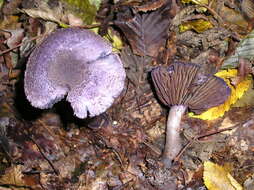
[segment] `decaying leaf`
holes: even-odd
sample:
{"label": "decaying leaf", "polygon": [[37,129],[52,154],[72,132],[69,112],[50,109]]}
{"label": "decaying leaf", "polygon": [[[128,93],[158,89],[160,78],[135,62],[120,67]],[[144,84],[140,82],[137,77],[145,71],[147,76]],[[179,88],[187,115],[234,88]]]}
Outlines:
{"label": "decaying leaf", "polygon": [[234,55],[230,56],[226,61],[225,59],[223,66],[222,64],[222,68],[234,68],[238,66],[239,58],[239,57],[250,60],[253,60],[254,56],[254,29],[246,38],[241,41],[235,51]]}
{"label": "decaying leaf", "polygon": [[[170,6],[167,4],[160,8],[155,11],[151,12],[144,13],[140,12],[136,13],[135,14],[133,10],[123,6],[123,11],[117,14],[118,19],[115,23],[122,31],[130,44],[132,49],[135,54],[142,56],[148,55],[154,57],[158,56],[159,48],[164,45],[168,36],[168,29],[170,21],[170,16],[169,14]],[[134,14],[134,16],[129,16]]]}
{"label": "decaying leaf", "polygon": [[138,11],[142,11],[145,12],[155,10],[159,8],[166,3],[166,0],[151,0],[147,2],[146,1],[144,5],[142,5],[135,7]]}
{"label": "decaying leaf", "polygon": [[45,10],[41,10],[29,9],[22,9],[22,11],[30,16],[30,17],[35,18],[43,18],[41,19],[52,21],[57,23],[61,23],[60,18],[56,15],[52,12],[54,11],[48,10],[50,11]]}
{"label": "decaying leaf", "polygon": [[212,23],[203,19],[199,19],[195,20],[189,21],[180,25],[179,26],[179,30],[180,32],[184,32],[188,30],[192,30],[192,29],[197,32],[200,33],[201,33],[213,27]]}
{"label": "decaying leaf", "polygon": [[208,190],[243,190],[243,188],[230,174],[225,167],[220,166],[209,161],[208,161],[204,163],[204,169],[203,176],[204,182]]}
{"label": "decaying leaf", "polygon": [[7,169],[5,172],[5,173],[0,179],[0,184],[9,185],[16,187],[18,188],[16,189],[20,189],[23,190],[28,188],[24,188],[26,184],[25,183],[22,178],[23,178],[23,175],[21,170],[21,166],[19,165],[15,166],[11,166],[13,167]]}
{"label": "decaying leaf", "polygon": [[15,29],[19,28],[20,23],[18,22],[19,20],[19,18],[20,17],[11,15],[7,17],[7,18],[0,22],[0,28],[3,29]]}
{"label": "decaying leaf", "polygon": [[253,88],[249,88],[244,94],[233,106],[234,107],[238,107],[253,106],[254,104],[254,90]]}
{"label": "decaying leaf", "polygon": [[[224,22],[229,23],[232,29],[233,24],[234,25],[239,27],[243,30],[246,31],[246,29],[248,26],[248,25],[247,21],[246,21],[241,13],[233,9],[223,5],[220,9],[219,14],[221,18],[222,18]],[[214,0],[214,5],[213,3],[212,8],[216,7],[217,6]]]}
{"label": "decaying leaf", "polygon": [[235,86],[232,85],[231,82],[230,78],[233,78],[237,76],[237,72],[239,72],[235,69],[231,69],[229,70],[223,70],[215,74],[218,77],[222,78],[228,85],[231,89],[231,94],[227,101],[223,104],[219,106],[215,107],[214,107],[199,115],[195,115],[194,113],[189,113],[189,116],[192,117],[201,119],[206,120],[212,120],[223,116],[225,112],[229,110],[232,104],[234,104],[237,100],[241,98],[245,92],[246,91],[248,90],[252,83],[252,81],[251,79],[247,77],[242,81],[240,82]]}
{"label": "decaying leaf", "polygon": [[[210,119],[218,117],[231,107],[234,101],[244,93],[247,97],[240,106],[249,106],[241,109],[234,108],[223,118],[211,122],[187,117],[182,122],[185,140],[189,147],[185,154],[180,154],[176,160],[182,159],[179,166],[177,162],[169,169],[163,168],[157,158],[161,153],[161,148],[164,144],[166,109],[159,103],[151,85],[151,70],[158,65],[162,64],[167,65],[174,60],[183,60],[202,64],[202,74],[211,74],[225,61],[225,55],[234,52],[239,36],[246,35],[245,29],[237,31],[231,28],[231,24],[238,21],[239,10],[226,4],[230,1],[239,7],[241,0],[114,0],[110,1],[94,0],[6,0],[0,0],[0,8],[4,8],[6,4],[22,2],[10,12],[0,14],[0,27],[9,32],[8,37],[1,33],[0,37],[1,45],[0,50],[3,55],[0,59],[0,102],[1,108],[0,129],[3,125],[4,117],[9,119],[6,125],[6,134],[0,134],[0,162],[5,163],[4,168],[0,163],[0,189],[24,190],[29,189],[75,189],[79,190],[108,189],[143,189],[147,190],[166,189],[176,189],[175,185],[195,190],[204,188],[203,177],[203,167],[199,166],[213,155],[217,163],[226,155],[230,164],[240,166],[235,169],[234,178],[245,186],[246,190],[250,190],[254,183],[251,167],[252,159],[251,154],[254,150],[251,144],[252,131],[251,133],[254,101],[254,90],[250,88],[251,94],[247,96],[245,90],[251,85],[248,67],[241,67],[240,63],[243,57],[250,65],[254,63],[250,58],[236,54],[238,72],[233,74],[228,70],[224,77],[235,94],[227,104],[215,109],[203,118]],[[32,109],[30,105],[22,95],[23,89],[23,81],[16,75],[17,71],[22,72],[29,54],[33,50],[35,39],[37,44],[48,33],[60,27],[72,27],[86,28],[99,27],[101,33],[118,52],[123,63],[127,77],[125,89],[112,107],[100,116],[83,120],[79,120],[73,116],[70,106],[64,102],[60,102],[46,115],[39,110]],[[228,185],[226,189],[240,190],[226,168],[215,165],[212,171],[204,167],[210,177],[216,176],[215,182],[220,179],[221,184]],[[214,132],[208,128],[213,125],[218,126],[218,130],[226,129],[245,122],[246,117],[249,124],[245,131],[238,128],[225,132],[215,138],[200,137]],[[210,6],[212,2],[217,5],[225,2],[226,12],[222,14],[217,8]],[[249,55],[254,55],[252,41],[247,49]],[[5,58],[16,53],[17,60]],[[225,140],[226,132],[233,134],[231,138]],[[197,138],[202,142],[200,146],[193,141]],[[209,190],[216,190],[214,182],[211,187],[207,186]],[[18,7],[24,11],[16,15]],[[212,183],[213,179],[206,177],[204,179]],[[235,43],[228,46],[229,39]],[[11,29],[21,33],[14,34]],[[47,6],[43,7],[45,1]]]}
{"label": "decaying leaf", "polygon": [[[192,3],[198,5],[208,5],[208,0],[181,0],[182,3],[187,3],[185,4]],[[208,10],[204,7],[199,7],[197,10],[200,12],[205,12]]]}
{"label": "decaying leaf", "polygon": [[131,48],[124,48],[121,53],[121,57],[124,63],[124,65],[126,69],[126,73],[128,78],[135,86],[137,91],[141,90],[141,94],[138,95],[140,95],[142,94],[150,88],[147,84],[147,71],[145,70],[150,70],[146,68],[148,64],[151,60],[147,57],[144,58],[133,54],[130,49]]}
{"label": "decaying leaf", "polygon": [[22,2],[22,0],[13,0],[11,1],[3,1],[5,2],[1,1],[3,2],[0,1],[0,5],[1,3],[3,7],[2,6],[1,13],[2,13],[6,15],[12,15],[17,14],[18,10],[17,12],[18,6],[19,8]]}
{"label": "decaying leaf", "polygon": [[36,6],[38,6],[37,8],[29,9],[22,9],[21,12],[25,13],[31,17],[34,18],[40,18],[47,21],[51,21],[57,23],[61,26],[63,27],[67,27],[68,26],[61,21],[61,20],[63,16],[62,7],[60,6],[54,9],[51,9],[45,2],[41,2]]}

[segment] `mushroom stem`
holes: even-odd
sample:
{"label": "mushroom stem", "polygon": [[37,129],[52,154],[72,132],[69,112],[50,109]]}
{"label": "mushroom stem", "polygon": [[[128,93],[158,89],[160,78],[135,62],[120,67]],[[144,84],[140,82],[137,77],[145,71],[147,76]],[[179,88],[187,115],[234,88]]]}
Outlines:
{"label": "mushroom stem", "polygon": [[181,148],[180,128],[181,128],[180,125],[182,115],[184,114],[187,108],[186,106],[182,105],[174,105],[176,106],[172,106],[169,112],[167,123],[166,136],[166,141],[163,154],[162,157],[162,161],[166,167],[170,167],[173,160],[177,155],[180,152]]}

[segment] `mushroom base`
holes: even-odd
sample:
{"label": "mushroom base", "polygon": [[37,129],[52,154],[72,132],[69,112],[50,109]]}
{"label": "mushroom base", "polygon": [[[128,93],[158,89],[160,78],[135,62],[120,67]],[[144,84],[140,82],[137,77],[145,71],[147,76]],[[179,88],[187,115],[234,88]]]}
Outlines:
{"label": "mushroom base", "polygon": [[166,141],[164,151],[162,157],[162,163],[163,161],[165,167],[170,167],[173,160],[178,154],[180,151],[182,147],[180,135],[180,128],[181,130],[180,124],[182,115],[184,114],[187,108],[186,106],[180,105],[174,105],[176,106],[172,106],[169,112],[167,123],[166,136]]}

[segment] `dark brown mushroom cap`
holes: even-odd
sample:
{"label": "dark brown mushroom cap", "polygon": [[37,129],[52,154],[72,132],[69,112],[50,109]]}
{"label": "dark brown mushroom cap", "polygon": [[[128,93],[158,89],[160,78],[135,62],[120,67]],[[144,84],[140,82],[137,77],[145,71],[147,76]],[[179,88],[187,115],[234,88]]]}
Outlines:
{"label": "dark brown mushroom cap", "polygon": [[177,105],[186,105],[192,111],[198,114],[212,107],[218,106],[226,101],[231,92],[230,88],[227,85],[222,79],[215,76],[207,76],[203,75],[200,71],[200,66],[190,63],[184,63],[178,62],[166,67],[160,66],[156,68],[152,71],[152,78],[155,88],[158,97],[162,103],[168,106]]}
{"label": "dark brown mushroom cap", "polygon": [[33,106],[43,109],[51,107],[55,103],[67,95],[66,99],[70,102],[76,116],[82,118],[98,115],[110,107],[114,100],[120,93],[124,87],[125,73],[122,63],[118,55],[112,52],[111,45],[98,35],[88,30],[72,28],[60,29],[46,37],[42,43],[37,46],[30,56],[26,68],[24,85],[27,98]]}

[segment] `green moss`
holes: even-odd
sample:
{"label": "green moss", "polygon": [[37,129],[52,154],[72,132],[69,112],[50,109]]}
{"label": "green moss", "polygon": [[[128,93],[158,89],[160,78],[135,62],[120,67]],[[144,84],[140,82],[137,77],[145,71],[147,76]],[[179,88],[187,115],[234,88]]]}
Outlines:
{"label": "green moss", "polygon": [[98,9],[98,3],[96,4],[92,3],[88,0],[61,0],[67,4],[67,8],[71,10],[72,12],[78,16],[87,24],[92,24],[92,23],[94,20],[96,13]]}

